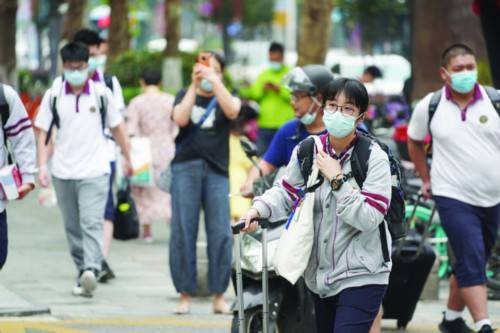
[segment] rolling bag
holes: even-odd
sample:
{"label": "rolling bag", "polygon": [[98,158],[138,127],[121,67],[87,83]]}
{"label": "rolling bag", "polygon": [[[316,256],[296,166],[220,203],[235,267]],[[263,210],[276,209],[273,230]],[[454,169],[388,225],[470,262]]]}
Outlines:
{"label": "rolling bag", "polygon": [[[412,230],[407,237],[399,241],[392,249],[392,262],[393,264],[388,287],[383,303],[383,318],[388,319],[397,319],[397,324],[398,328],[406,328],[407,324],[411,321],[419,299],[429,274],[436,258],[436,253],[430,244],[426,241],[428,237],[429,228],[436,210],[434,206],[429,220],[426,225],[423,235],[418,234],[415,230]],[[411,218],[412,219],[416,211],[414,208]],[[415,206],[416,208],[420,200],[420,196]]]}

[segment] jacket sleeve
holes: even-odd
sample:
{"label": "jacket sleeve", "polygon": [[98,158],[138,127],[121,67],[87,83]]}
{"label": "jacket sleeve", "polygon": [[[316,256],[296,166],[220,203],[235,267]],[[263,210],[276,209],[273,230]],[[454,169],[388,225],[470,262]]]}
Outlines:
{"label": "jacket sleeve", "polygon": [[386,154],[378,146],[373,148],[370,157],[366,179],[361,190],[355,189],[351,184],[347,183],[342,186],[340,190],[332,192],[337,202],[337,214],[344,222],[361,231],[372,231],[377,229],[379,224],[383,221],[390,204],[391,194],[391,176],[389,160]]}
{"label": "jacket sleeve", "polygon": [[268,190],[261,196],[254,199],[253,206],[259,213],[262,218],[268,218],[272,222],[279,221],[287,218],[294,204],[298,198],[298,192],[304,187],[304,183],[302,175],[300,171],[297,154],[297,146],[292,153],[292,157],[286,168],[285,174],[282,178],[275,182],[274,186]]}
{"label": "jacket sleeve", "polygon": [[36,162],[36,142],[31,120],[29,118],[25,108],[16,92],[10,87],[4,86],[6,98],[10,108],[9,117],[5,127],[4,132],[11,146],[11,150],[18,165],[24,184],[29,183],[35,183],[35,175],[37,171]]}

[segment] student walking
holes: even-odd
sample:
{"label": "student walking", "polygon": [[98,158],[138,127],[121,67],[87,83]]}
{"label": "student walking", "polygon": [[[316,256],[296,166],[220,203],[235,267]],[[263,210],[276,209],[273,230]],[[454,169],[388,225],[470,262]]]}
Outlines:
{"label": "student walking", "polygon": [[102,252],[104,211],[109,185],[110,166],[106,146],[105,128],[109,128],[114,138],[123,151],[125,172],[130,174],[130,162],[128,138],[125,131],[122,116],[111,101],[113,97],[109,90],[105,90],[88,78],[88,64],[89,52],[87,47],[80,43],[71,42],[64,46],[60,52],[64,70],[64,79],[55,84],[45,93],[35,124],[40,131],[38,141],[39,180],[42,187],[49,186],[48,160],[53,150],[51,170],[52,179],[64,221],[66,234],[72,258],[77,268],[79,279],[72,293],[79,296],[92,297],[96,286],[97,278],[102,266],[103,256]]}

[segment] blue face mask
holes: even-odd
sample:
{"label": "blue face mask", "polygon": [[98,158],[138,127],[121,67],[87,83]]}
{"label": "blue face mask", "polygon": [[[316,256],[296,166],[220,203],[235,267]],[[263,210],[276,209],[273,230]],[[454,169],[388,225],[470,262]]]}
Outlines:
{"label": "blue face mask", "polygon": [[459,93],[464,94],[469,93],[474,87],[477,81],[477,70],[471,71],[464,71],[456,73],[450,74],[451,80],[451,88],[455,91]]}
{"label": "blue face mask", "polygon": [[200,83],[200,89],[202,89],[204,91],[209,93],[213,91],[213,84],[209,81],[206,79],[202,79]]}
{"label": "blue face mask", "polygon": [[354,131],[356,123],[357,118],[352,116],[344,115],[342,112],[338,111],[333,113],[325,112],[323,116],[323,121],[327,130],[329,134],[336,138],[343,138],[347,136]]}
{"label": "blue face mask", "polygon": [[299,120],[302,124],[307,126],[308,125],[312,124],[315,120],[317,116],[317,112],[311,113],[311,112],[313,109],[314,105],[321,105],[316,98],[312,97],[312,102],[307,111]]}
{"label": "blue face mask", "polygon": [[282,63],[278,61],[270,61],[270,67],[273,71],[277,71],[281,70],[282,67]]}
{"label": "blue face mask", "polygon": [[77,87],[81,86],[84,84],[88,77],[88,68],[81,70],[65,70],[64,73],[64,77],[67,82],[72,86]]}
{"label": "blue face mask", "polygon": [[88,61],[88,68],[89,72],[93,72],[97,69],[98,69],[102,70],[105,65],[106,60],[105,56],[99,56],[95,57],[90,57]]}

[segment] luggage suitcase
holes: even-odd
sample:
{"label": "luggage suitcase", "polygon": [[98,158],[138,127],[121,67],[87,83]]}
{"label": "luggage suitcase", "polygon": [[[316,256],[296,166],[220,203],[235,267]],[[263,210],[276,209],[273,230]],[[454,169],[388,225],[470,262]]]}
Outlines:
{"label": "luggage suitcase", "polygon": [[[426,241],[428,237],[429,228],[436,210],[434,206],[429,220],[422,236],[413,230],[406,238],[401,240],[393,247],[392,254],[392,270],[387,291],[383,301],[383,318],[390,319],[397,319],[397,328],[405,328],[412,318],[425,283],[436,258],[436,254],[433,248]],[[420,196],[415,205],[416,209],[420,201]],[[413,218],[416,211],[414,208],[411,218]]]}
{"label": "luggage suitcase", "polygon": [[117,202],[115,210],[113,237],[119,240],[126,240],[138,238],[139,234],[139,220],[135,204],[130,192],[130,185],[128,180],[125,180],[117,193]]}
{"label": "luggage suitcase", "polygon": [[[238,310],[238,333],[246,333],[243,292],[243,280],[241,264],[241,231],[245,225],[245,221],[241,221],[236,224],[232,225],[232,231],[235,238],[235,252],[236,274],[237,288]],[[268,278],[267,245],[267,231],[269,224],[268,220],[260,219],[262,220],[258,220],[259,225],[262,229],[262,283],[263,305],[263,322],[262,333],[269,333],[269,301]]]}

